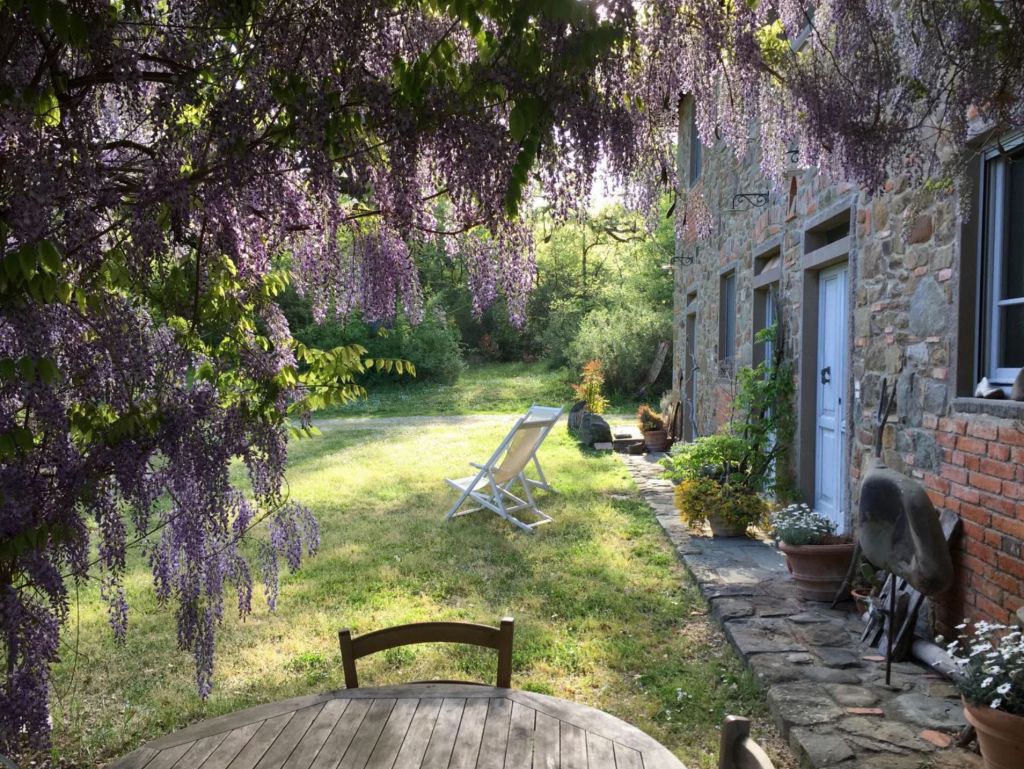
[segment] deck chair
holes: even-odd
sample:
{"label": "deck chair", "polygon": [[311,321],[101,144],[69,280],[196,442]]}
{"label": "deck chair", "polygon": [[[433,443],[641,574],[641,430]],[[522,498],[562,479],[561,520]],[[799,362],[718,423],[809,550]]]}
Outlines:
{"label": "deck chair", "polygon": [[[533,406],[515,424],[512,429],[485,464],[469,463],[479,471],[475,475],[457,479],[446,479],[447,483],[460,492],[460,497],[445,516],[447,520],[487,508],[525,531],[533,532],[536,527],[553,520],[538,509],[531,488],[551,489],[541,469],[536,454],[541,444],[561,415],[561,408]],[[525,522],[512,513],[527,509],[537,520]],[[536,469],[540,480],[527,479],[525,469],[532,461]],[[468,499],[476,503],[476,507],[459,510]],[[511,489],[518,483],[522,496],[517,496]]]}
{"label": "deck chair", "polygon": [[496,649],[498,653],[496,686],[500,688],[510,688],[514,621],[511,617],[502,617],[499,628],[474,623],[452,622],[429,622],[408,624],[384,629],[353,638],[348,628],[339,631],[339,637],[346,688],[359,688],[355,660],[380,651],[400,646],[423,643],[461,643]]}
{"label": "deck chair", "polygon": [[719,769],[775,769],[766,753],[750,736],[750,720],[742,717],[729,715],[725,719],[721,731],[719,763]]}

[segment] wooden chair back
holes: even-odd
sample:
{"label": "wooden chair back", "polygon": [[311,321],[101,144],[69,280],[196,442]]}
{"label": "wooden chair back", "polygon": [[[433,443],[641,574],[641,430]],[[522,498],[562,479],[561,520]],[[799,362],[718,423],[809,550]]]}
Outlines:
{"label": "wooden chair back", "polygon": [[749,719],[737,716],[727,715],[721,730],[719,769],[775,769],[766,753],[750,736],[750,723]]}
{"label": "wooden chair back", "polygon": [[510,688],[514,622],[512,617],[503,617],[499,627],[463,622],[427,622],[402,625],[376,631],[353,638],[348,628],[339,631],[339,637],[346,688],[359,688],[355,661],[365,656],[400,646],[425,643],[457,643],[474,645],[497,650],[498,660],[496,686],[500,688]]}

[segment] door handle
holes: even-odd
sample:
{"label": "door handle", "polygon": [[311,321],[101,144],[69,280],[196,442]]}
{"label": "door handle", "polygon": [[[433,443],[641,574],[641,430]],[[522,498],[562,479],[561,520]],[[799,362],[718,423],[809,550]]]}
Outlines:
{"label": "door handle", "polygon": [[827,366],[822,368],[820,373],[821,377],[821,384],[824,385],[831,383],[831,366]]}

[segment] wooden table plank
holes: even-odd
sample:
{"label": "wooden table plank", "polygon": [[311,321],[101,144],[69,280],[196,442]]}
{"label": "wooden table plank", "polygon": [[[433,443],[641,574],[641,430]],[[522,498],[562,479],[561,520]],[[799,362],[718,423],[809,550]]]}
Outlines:
{"label": "wooden table plank", "polygon": [[273,743],[295,713],[289,712],[265,720],[256,732],[240,751],[229,765],[229,769],[253,769]]}
{"label": "wooden table plank", "polygon": [[401,748],[418,705],[419,699],[399,699],[395,705],[367,763],[367,769],[391,769]]}
{"label": "wooden table plank", "polygon": [[538,711],[535,717],[535,735],[533,769],[560,769],[560,731],[561,721]]}
{"label": "wooden table plank", "polygon": [[195,742],[187,742],[163,750],[150,762],[146,766],[155,769],[170,769],[192,746]]}
{"label": "wooden table plank", "polygon": [[367,713],[355,734],[349,747],[341,761],[338,765],[340,769],[363,769],[379,738],[396,703],[395,699],[374,699]]}
{"label": "wooden table plank", "polygon": [[503,769],[509,734],[512,702],[507,699],[499,697],[490,700],[476,769]]}
{"label": "wooden table plank", "polygon": [[421,769],[447,769],[451,758],[457,734],[467,700],[461,699],[444,699],[421,765]]}
{"label": "wooden table plank", "polygon": [[544,695],[486,686],[438,683],[332,692],[276,702],[204,721],[145,744],[113,765],[112,769],[685,769],[670,751],[642,731],[602,711]]}
{"label": "wooden table plank", "polygon": [[615,769],[614,745],[611,741],[594,733],[588,732],[586,736],[587,746],[587,762],[589,769]]}
{"label": "wooden table plank", "polygon": [[586,731],[575,725],[562,722],[560,726],[560,760],[562,769],[587,769],[587,754]]}
{"label": "wooden table plank", "polygon": [[160,752],[148,746],[141,746],[130,753],[114,762],[108,769],[142,769]]}
{"label": "wooden table plank", "polygon": [[356,733],[369,710],[373,701],[366,699],[352,700],[318,753],[312,764],[310,769],[335,769],[348,749]]}
{"label": "wooden table plank", "polygon": [[536,711],[517,702],[512,702],[510,725],[505,761],[505,769],[531,769],[533,757],[534,731]]}
{"label": "wooden table plank", "polygon": [[304,737],[285,764],[283,769],[309,769],[312,763],[322,748],[351,701],[346,699],[335,699],[327,702],[309,728]]}
{"label": "wooden table plank", "polygon": [[641,754],[637,751],[631,748],[618,743],[614,743],[615,766],[619,769],[644,769]]}
{"label": "wooden table plank", "polygon": [[312,723],[321,710],[323,706],[319,704],[296,711],[293,716],[257,764],[256,769],[280,769],[303,738]]}
{"label": "wooden table plank", "polygon": [[489,700],[477,699],[467,701],[459,728],[448,769],[474,769],[477,761],[489,704]]}
{"label": "wooden table plank", "polygon": [[191,767],[198,767],[211,756],[214,752],[227,737],[229,733],[223,733],[202,738],[193,743],[189,749],[174,765],[174,769],[188,769]]}
{"label": "wooden table plank", "polygon": [[258,721],[229,731],[224,739],[202,765],[202,769],[225,769],[252,738],[263,725],[263,721]]}
{"label": "wooden table plank", "polygon": [[422,762],[439,714],[443,700],[439,698],[426,698],[418,701],[418,706],[398,755],[392,769],[419,769]]}

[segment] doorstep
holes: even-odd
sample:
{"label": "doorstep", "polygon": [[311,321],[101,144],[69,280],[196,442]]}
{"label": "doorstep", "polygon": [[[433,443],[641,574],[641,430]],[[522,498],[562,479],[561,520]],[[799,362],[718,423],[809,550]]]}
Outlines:
{"label": "doorstep", "polygon": [[752,538],[715,538],[691,533],[674,510],[672,482],[661,478],[660,454],[642,456],[620,455],[684,565],[693,574],[713,616],[766,693],[769,709],[782,737],[803,765],[819,769],[973,769],[982,767],[980,756],[953,745],[964,722],[958,694],[949,682],[927,668],[909,661],[892,664],[892,686],[886,686],[881,652],[859,641],[864,625],[854,612],[796,598],[782,554],[768,541]]}

